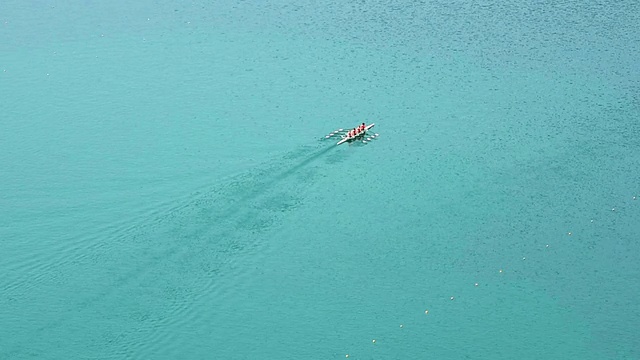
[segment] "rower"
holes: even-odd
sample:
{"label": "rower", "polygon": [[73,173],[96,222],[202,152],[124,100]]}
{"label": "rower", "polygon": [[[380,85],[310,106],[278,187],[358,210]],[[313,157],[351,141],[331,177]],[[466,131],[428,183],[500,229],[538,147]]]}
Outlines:
{"label": "rower", "polygon": [[363,132],[366,128],[366,126],[364,122],[363,122],[360,127]]}

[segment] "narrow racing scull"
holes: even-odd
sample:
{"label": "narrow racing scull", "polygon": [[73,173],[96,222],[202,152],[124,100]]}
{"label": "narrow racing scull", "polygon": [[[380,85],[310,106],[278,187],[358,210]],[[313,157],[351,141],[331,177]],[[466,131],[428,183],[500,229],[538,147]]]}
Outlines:
{"label": "narrow racing scull", "polygon": [[340,134],[341,140],[335,145],[340,145],[346,142],[352,142],[357,140],[361,140],[365,144],[379,136],[379,134],[368,134],[368,131],[376,125],[373,123],[368,125],[367,125],[363,131],[359,133],[354,136],[348,136],[349,130],[341,129],[336,130],[329,134],[324,137],[327,139]]}

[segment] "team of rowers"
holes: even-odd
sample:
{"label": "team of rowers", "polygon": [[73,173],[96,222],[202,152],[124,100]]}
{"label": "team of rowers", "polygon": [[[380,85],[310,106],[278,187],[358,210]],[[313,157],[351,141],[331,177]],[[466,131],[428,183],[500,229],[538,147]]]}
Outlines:
{"label": "team of rowers", "polygon": [[353,129],[347,133],[347,137],[350,138],[356,137],[357,136],[365,132],[366,128],[366,126],[364,122],[361,125],[356,128]]}

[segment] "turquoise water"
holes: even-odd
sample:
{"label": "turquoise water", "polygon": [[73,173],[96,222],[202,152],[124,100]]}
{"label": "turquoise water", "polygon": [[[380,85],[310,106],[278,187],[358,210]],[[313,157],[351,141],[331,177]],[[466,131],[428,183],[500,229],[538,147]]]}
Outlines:
{"label": "turquoise water", "polygon": [[[479,359],[639,359],[640,201],[640,67],[640,6],[635,2],[570,2],[529,4],[513,0],[501,3],[445,2],[192,2],[188,4],[119,1],[70,3],[5,1],[0,6],[0,165],[0,358],[269,359]],[[337,128],[354,126],[362,121],[375,122],[379,138],[368,144],[340,145],[322,136]]]}

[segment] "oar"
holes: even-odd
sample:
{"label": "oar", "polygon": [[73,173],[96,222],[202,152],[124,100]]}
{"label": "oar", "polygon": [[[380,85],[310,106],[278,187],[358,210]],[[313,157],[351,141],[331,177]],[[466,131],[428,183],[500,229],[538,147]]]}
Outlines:
{"label": "oar", "polygon": [[336,130],[325,136],[326,140],[327,139],[333,136],[342,132],[343,132],[343,129],[339,129],[337,130]]}
{"label": "oar", "polygon": [[380,135],[376,133],[376,134],[371,135],[371,136],[366,138],[363,142],[364,143],[370,142],[379,136]]}

